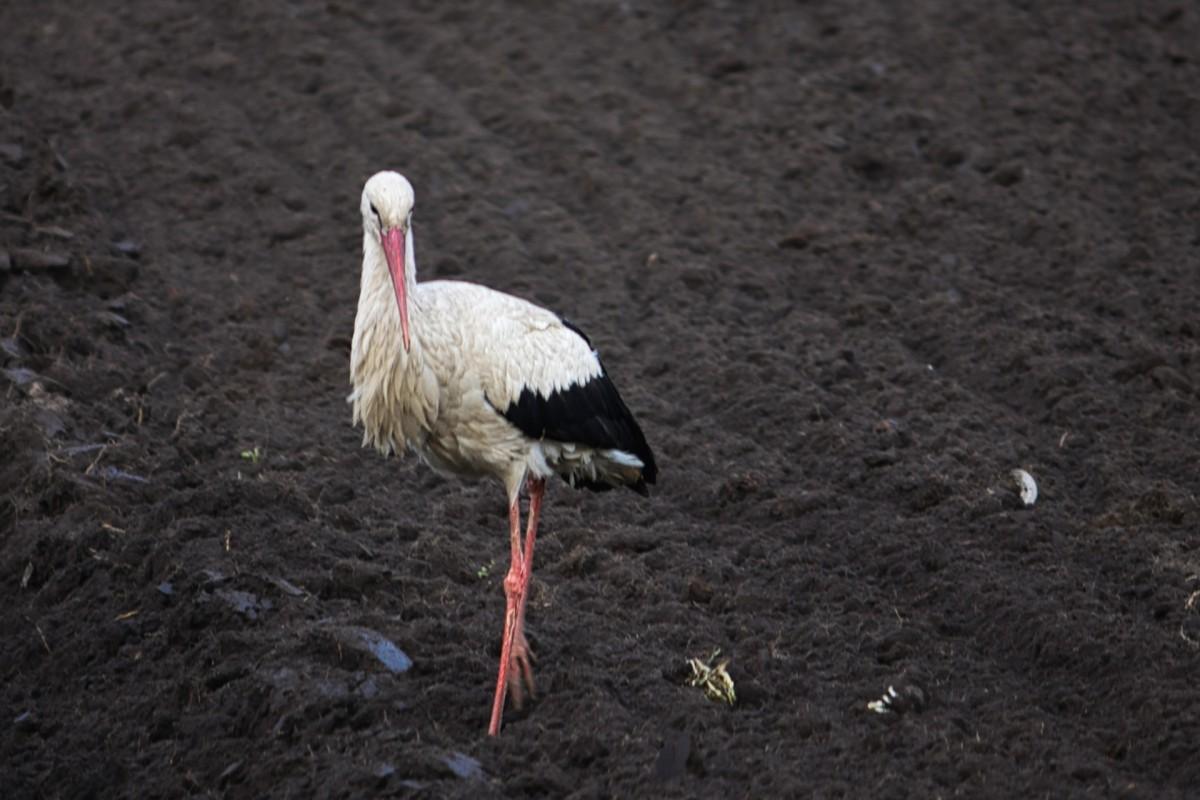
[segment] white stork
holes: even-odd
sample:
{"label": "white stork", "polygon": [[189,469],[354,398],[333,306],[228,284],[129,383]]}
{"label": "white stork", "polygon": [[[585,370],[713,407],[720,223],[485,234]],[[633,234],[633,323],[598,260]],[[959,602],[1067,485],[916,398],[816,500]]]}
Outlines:
{"label": "white stork", "polygon": [[[508,493],[512,564],[505,578],[506,616],[489,735],[498,734],[507,690],[519,705],[523,685],[532,693],[531,654],[523,630],[538,518],[547,478],[557,474],[573,487],[603,490],[626,485],[644,495],[657,476],[654,457],[639,426],[618,393],[587,337],[559,316],[524,300],[464,281],[416,281],[412,224],[414,194],[410,183],[399,173],[384,171],[367,180],[361,198],[364,256],[351,356],[353,422],[364,426],[364,442],[385,454],[411,449],[438,472],[471,477],[491,476],[502,481]],[[527,529],[522,544],[519,496],[524,485],[529,497]]]}

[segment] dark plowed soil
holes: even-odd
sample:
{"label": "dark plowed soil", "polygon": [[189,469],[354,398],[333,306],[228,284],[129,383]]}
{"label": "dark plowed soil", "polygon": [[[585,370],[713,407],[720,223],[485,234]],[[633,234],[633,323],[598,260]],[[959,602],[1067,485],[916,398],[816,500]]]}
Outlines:
{"label": "dark plowed soil", "polygon": [[[1192,796],[1200,779],[1200,10],[1178,1],[709,3],[584,0],[569,3],[143,2],[90,4],[5,0],[0,18],[0,797],[702,796],[707,797]],[[380,168],[404,171],[417,189],[416,239],[421,275],[473,279],[558,309],[588,331],[659,456],[660,482],[652,497],[551,490],[528,614],[540,691],[493,741],[485,735],[502,619],[507,547],[503,490],[439,479],[413,460],[384,460],[360,447],[344,397],[360,264],[359,191]],[[686,660],[720,650],[738,694],[731,707],[688,685]],[[1024,508],[1011,473],[1020,467],[1038,482],[1039,499]]]}

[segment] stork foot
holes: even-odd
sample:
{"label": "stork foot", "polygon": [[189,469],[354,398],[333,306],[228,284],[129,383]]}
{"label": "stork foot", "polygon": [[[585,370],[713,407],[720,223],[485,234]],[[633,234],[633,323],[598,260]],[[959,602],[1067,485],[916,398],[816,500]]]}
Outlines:
{"label": "stork foot", "polygon": [[532,667],[532,663],[536,661],[535,655],[529,646],[522,630],[518,630],[511,650],[506,679],[508,691],[511,696],[514,708],[520,710],[526,693],[531,698],[536,698],[536,691]]}

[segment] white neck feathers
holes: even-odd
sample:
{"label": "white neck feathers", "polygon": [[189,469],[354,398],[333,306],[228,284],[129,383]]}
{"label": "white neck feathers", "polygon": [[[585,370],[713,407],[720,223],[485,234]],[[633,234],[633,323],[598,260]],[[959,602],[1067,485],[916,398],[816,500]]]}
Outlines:
{"label": "white neck feathers", "polygon": [[432,386],[423,362],[419,305],[417,298],[412,234],[410,229],[405,240],[405,279],[411,337],[411,347],[407,352],[403,345],[399,312],[383,249],[375,234],[370,231],[364,233],[362,277],[351,352],[350,377],[353,392],[347,398],[353,409],[353,422],[364,426],[364,447],[368,444],[385,453],[401,450],[405,446],[419,443],[429,431],[436,416],[437,400],[436,381]]}

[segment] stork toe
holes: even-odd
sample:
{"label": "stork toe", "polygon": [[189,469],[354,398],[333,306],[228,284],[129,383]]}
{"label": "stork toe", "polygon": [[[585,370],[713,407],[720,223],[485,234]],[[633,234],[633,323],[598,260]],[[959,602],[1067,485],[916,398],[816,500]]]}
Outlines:
{"label": "stork toe", "polygon": [[526,691],[531,698],[536,698],[536,691],[532,668],[532,664],[536,658],[525,637],[522,630],[517,636],[512,647],[507,675],[508,690],[511,696],[515,708],[521,708]]}

